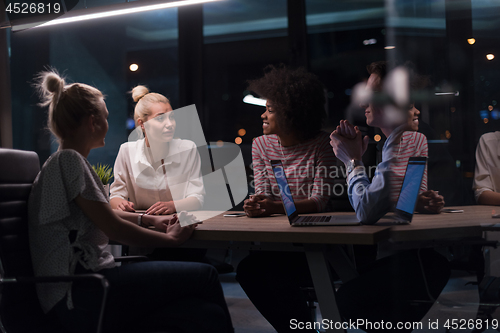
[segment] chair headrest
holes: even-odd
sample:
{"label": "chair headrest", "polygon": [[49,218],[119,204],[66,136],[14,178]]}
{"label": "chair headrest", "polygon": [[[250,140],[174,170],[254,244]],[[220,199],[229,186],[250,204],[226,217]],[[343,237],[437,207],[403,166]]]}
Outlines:
{"label": "chair headrest", "polygon": [[40,164],[37,152],[12,149],[0,148],[0,184],[23,183],[32,183],[36,177],[40,170]]}

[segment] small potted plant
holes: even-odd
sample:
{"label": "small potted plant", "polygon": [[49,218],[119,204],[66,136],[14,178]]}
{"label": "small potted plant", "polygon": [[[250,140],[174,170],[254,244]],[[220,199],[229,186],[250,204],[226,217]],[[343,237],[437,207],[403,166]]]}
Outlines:
{"label": "small potted plant", "polygon": [[104,185],[105,191],[109,198],[109,186],[110,188],[109,182],[110,180],[113,176],[113,169],[108,165],[104,165],[97,163],[99,164],[93,165],[92,166],[92,167],[100,179],[103,185]]}

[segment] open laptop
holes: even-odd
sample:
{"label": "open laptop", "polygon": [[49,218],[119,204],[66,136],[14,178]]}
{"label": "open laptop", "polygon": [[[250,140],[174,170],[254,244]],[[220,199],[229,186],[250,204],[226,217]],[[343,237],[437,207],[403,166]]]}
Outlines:
{"label": "open laptop", "polygon": [[360,223],[356,216],[319,216],[321,215],[313,216],[299,216],[297,212],[285,174],[281,160],[272,160],[271,163],[274,175],[280,189],[280,193],[286,214],[291,226],[325,226],[332,225],[336,226],[351,225],[359,225]]}
{"label": "open laptop", "polygon": [[[380,220],[395,222],[403,224],[407,224],[411,222],[416,204],[420,187],[425,169],[427,157],[411,157],[408,163],[399,198],[396,205],[395,214],[391,216],[386,216]],[[360,223],[358,219],[354,216],[299,216],[296,209],[281,161],[272,159],[271,164],[276,180],[280,189],[280,193],[284,207],[290,223],[293,226],[336,225],[356,225]]]}
{"label": "open laptop", "polygon": [[407,166],[403,182],[395,209],[395,214],[392,216],[384,217],[384,219],[389,218],[398,223],[406,224],[411,223],[416,205],[421,184],[425,170],[427,159],[426,157],[410,157]]}

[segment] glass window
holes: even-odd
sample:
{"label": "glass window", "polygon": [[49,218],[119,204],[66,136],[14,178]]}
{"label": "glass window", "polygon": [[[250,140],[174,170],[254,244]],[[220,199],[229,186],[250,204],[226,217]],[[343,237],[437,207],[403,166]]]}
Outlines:
{"label": "glass window", "polygon": [[239,41],[247,39],[254,39],[286,36],[288,24],[286,6],[286,0],[269,1],[263,0],[257,0],[253,1],[245,0],[232,0],[226,1],[207,3],[203,5],[203,14],[204,26],[203,31],[205,39],[205,43],[210,43],[226,41]]}
{"label": "glass window", "polygon": [[[73,82],[82,82],[95,86],[105,94],[107,106],[110,113],[109,126],[105,148],[92,151],[89,160],[93,163],[113,164],[120,145],[127,141],[135,104],[128,93],[133,87],[139,84],[147,85],[150,91],[161,93],[169,98],[173,108],[178,107],[179,94],[178,87],[178,42],[177,9],[173,8],[128,15],[32,29],[26,31],[16,32],[11,35],[12,59],[11,69],[14,113],[13,111],[14,146],[18,148],[34,150],[40,154],[42,161],[58,147],[55,141],[49,139],[45,130],[46,116],[36,105],[38,101],[28,81],[32,80],[34,74],[47,66],[53,67],[66,76]],[[87,1],[88,8],[97,5],[96,1]],[[30,103],[26,103],[26,96],[31,96]]]}
{"label": "glass window", "polygon": [[498,47],[500,40],[498,33],[500,27],[500,23],[496,14],[500,9],[500,3],[496,1],[482,0],[472,1],[472,22],[474,42],[473,47],[474,53],[474,79],[475,97],[474,120],[477,128],[475,140],[477,142],[482,134],[500,129],[500,107],[498,104],[500,101],[500,69],[497,64],[500,57],[500,50]]}
{"label": "glass window", "polygon": [[262,135],[262,123],[260,117],[265,108],[244,103],[243,98],[249,93],[246,89],[246,81],[263,75],[263,68],[269,64],[287,63],[288,57],[287,27],[288,25],[286,0],[273,1],[232,0],[204,4],[204,27],[205,109],[204,113],[209,116],[210,128],[205,129],[208,141],[217,141],[240,142],[244,154],[246,165],[251,163],[250,149],[253,138]]}

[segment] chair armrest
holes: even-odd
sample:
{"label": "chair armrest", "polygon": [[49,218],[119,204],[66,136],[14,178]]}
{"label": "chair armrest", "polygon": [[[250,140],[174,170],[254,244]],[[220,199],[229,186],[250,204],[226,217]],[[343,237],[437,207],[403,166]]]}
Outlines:
{"label": "chair armrest", "polygon": [[23,277],[23,276],[11,278],[0,278],[0,286],[3,284],[23,284],[44,283],[65,282],[86,281],[90,281],[94,280],[100,283],[103,289],[103,293],[99,315],[97,329],[97,333],[100,333],[102,330],[102,325],[104,310],[106,302],[109,286],[109,282],[103,275],[99,274],[76,274],[78,275],[60,276],[52,276],[30,277]]}
{"label": "chair armrest", "polygon": [[147,261],[150,259],[146,256],[142,256],[139,255],[135,256],[122,256],[114,257],[115,262],[132,262],[139,261],[137,262],[143,261]]}
{"label": "chair armrest", "polygon": [[0,283],[20,283],[24,284],[41,283],[69,282],[92,280],[100,281],[103,286],[108,287],[108,282],[103,275],[99,274],[76,274],[78,275],[58,276],[51,276],[29,277],[23,277],[23,276],[11,278],[4,278],[0,280]]}

